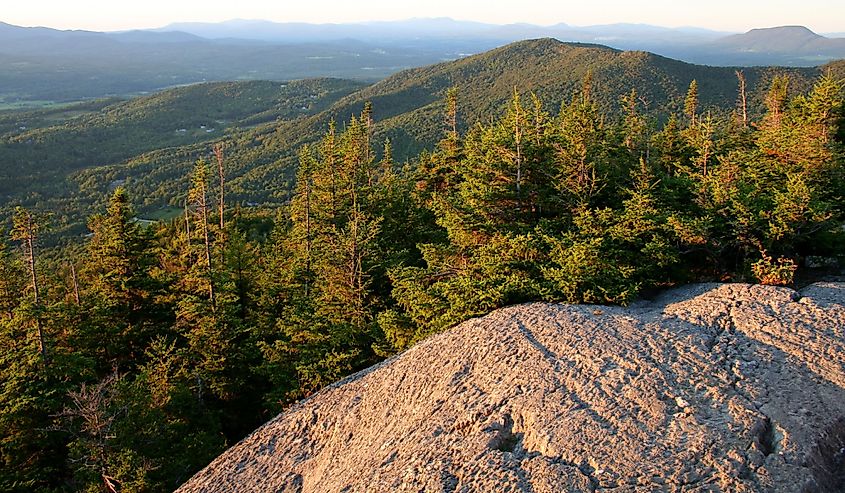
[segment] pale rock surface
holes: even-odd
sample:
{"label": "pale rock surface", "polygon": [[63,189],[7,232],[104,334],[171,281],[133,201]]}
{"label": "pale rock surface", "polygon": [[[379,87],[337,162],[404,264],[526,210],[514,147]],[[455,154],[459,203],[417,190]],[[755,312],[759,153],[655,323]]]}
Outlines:
{"label": "pale rock surface", "polygon": [[813,492],[840,491],[845,481],[845,283],[817,283],[797,292],[784,288],[731,284],[692,285],[626,308],[533,303],[501,309],[423,341],[401,355],[337,383],[286,411],[231,448],[180,488],[178,492],[597,492]]}

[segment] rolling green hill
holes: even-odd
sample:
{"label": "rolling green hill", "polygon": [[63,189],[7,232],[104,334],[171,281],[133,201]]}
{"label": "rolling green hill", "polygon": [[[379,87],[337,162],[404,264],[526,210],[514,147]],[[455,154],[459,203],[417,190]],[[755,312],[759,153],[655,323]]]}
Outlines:
{"label": "rolling green hill", "polygon": [[333,78],[287,83],[262,81],[200,84],[170,90],[104,107],[98,111],[65,121],[57,125],[31,129],[28,120],[17,118],[20,126],[2,136],[5,145],[0,150],[0,160],[14,160],[20,168],[30,169],[33,174],[59,172],[117,162],[146,151],[210,140],[231,127],[255,125],[272,121],[295,119],[325,110],[340,97],[362,86]]}
{"label": "rolling green hill", "polygon": [[[216,140],[222,135],[265,124],[298,119],[323,112],[341,97],[360,88],[363,84],[337,79],[314,79],[294,82],[255,81],[200,84],[177,88],[127,101],[108,100],[39,111],[0,113],[0,199],[4,205],[19,203],[44,206],[67,216],[59,224],[74,222],[74,216],[80,212],[79,197],[86,196],[90,204],[100,191],[67,179],[78,170],[92,170],[99,175],[103,167],[128,160],[142,153],[171,149],[178,155],[183,146]],[[124,176],[109,181],[109,187],[129,177]]]}
{"label": "rolling green hill", "polygon": [[[641,98],[648,103],[648,110],[663,114],[678,111],[691,80],[697,80],[702,107],[723,110],[733,108],[737,99],[737,79],[733,68],[694,65],[645,52],[625,52],[598,45],[563,43],[553,39],[540,39],[517,43],[453,62],[405,71],[343,98],[330,110],[334,116],[341,119],[362,106],[364,101],[372,101],[375,117],[386,135],[407,146],[404,150],[409,156],[439,138],[441,103],[447,87],[458,87],[461,117],[467,125],[498,111],[516,89],[522,93],[534,92],[544,101],[566,101],[580,88],[587,73],[592,73],[592,95],[606,111],[619,111],[620,97],[636,87]],[[806,90],[822,69],[790,69],[763,67],[743,69],[751,90],[750,103],[753,109],[761,109],[763,96],[775,75],[788,73],[795,91]]]}
{"label": "rolling green hill", "polygon": [[[79,219],[117,183],[124,183],[143,213],[181,203],[186,189],[185,175],[196,158],[209,155],[213,141],[225,141],[229,191],[232,200],[248,203],[284,203],[290,191],[297,150],[304,144],[318,140],[332,118],[342,125],[368,101],[373,102],[377,140],[390,138],[397,158],[407,160],[440,139],[442,128],[442,101],[447,87],[458,87],[460,120],[463,128],[496,112],[515,90],[524,93],[534,92],[545,101],[566,102],[581,86],[586,74],[591,73],[593,97],[606,109],[618,110],[620,97],[636,87],[649,110],[663,115],[678,111],[691,80],[697,80],[702,107],[729,112],[737,99],[737,83],[734,69],[693,65],[644,52],[625,52],[597,45],[563,43],[550,38],[521,42],[456,61],[404,71],[358,91],[354,83],[322,80],[287,84],[255,82],[193,86],[124,103],[64,124],[8,137],[0,150],[0,162],[8,162],[11,149],[26,181],[3,187],[2,200],[6,206],[20,201],[63,212],[62,227],[79,226]],[[762,107],[762,97],[774,75],[785,74],[791,79],[790,90],[803,92],[826,68],[781,69],[764,67],[743,69],[749,85],[752,112]],[[838,62],[828,68],[845,76],[845,64]]]}
{"label": "rolling green hill", "polygon": [[[828,74],[803,91],[824,69],[841,71],[842,64],[814,70],[750,69],[752,119],[737,119],[733,70],[693,66],[643,53],[538,39],[456,62],[417,69],[367,87],[339,80],[211,84],[181,88],[124,102],[93,101],[88,104],[5,115],[0,146],[5,213],[17,204],[0,254],[0,492],[172,491],[229,445],[239,441],[267,417],[446,328],[502,307],[537,302],[627,305],[668,286],[723,280],[786,286],[837,273],[845,262],[845,153],[843,84]],[[774,423],[745,419],[745,444],[753,434],[758,458],[775,449]],[[220,201],[217,176],[211,149],[225,146],[226,202]],[[389,136],[397,146],[393,160],[379,156],[379,141]],[[299,147],[318,138],[334,118],[337,130],[307,150]],[[819,444],[830,453],[812,460],[826,467],[840,445]],[[430,154],[413,155],[439,138],[449,119],[449,132]],[[757,117],[760,95],[776,72],[768,92],[765,113]],[[517,98],[513,91],[538,93],[542,99]],[[370,101],[376,104],[378,127],[371,126]],[[695,77],[701,94],[686,90]],[[461,130],[451,128],[458,111]],[[348,119],[365,107],[366,117]],[[593,463],[576,456],[572,464]]]}

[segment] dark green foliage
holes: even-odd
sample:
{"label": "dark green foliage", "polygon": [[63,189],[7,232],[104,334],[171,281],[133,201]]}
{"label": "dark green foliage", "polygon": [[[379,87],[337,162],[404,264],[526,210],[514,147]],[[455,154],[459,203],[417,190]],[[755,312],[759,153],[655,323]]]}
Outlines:
{"label": "dark green foliage", "polygon": [[[332,124],[320,144],[316,155],[307,147],[301,152],[296,194],[291,204],[289,222],[279,225],[287,230],[279,233],[277,249],[282,256],[274,264],[276,275],[287,281],[287,286],[281,286],[277,295],[288,301],[270,336],[263,346],[271,378],[278,378],[278,374],[295,375],[299,387],[291,390],[293,396],[306,395],[355,369],[375,361],[372,346],[376,338],[375,309],[381,303],[373,286],[374,275],[382,278],[390,253],[379,261],[383,217],[380,213],[397,197],[390,189],[396,186],[388,147],[378,162],[371,142],[372,124],[369,106],[365,106],[360,118],[353,118],[340,134]],[[286,368],[278,368],[285,359],[290,360]]]}
{"label": "dark green foliage", "polygon": [[155,302],[155,297],[161,293],[161,285],[152,277],[151,270],[155,262],[150,231],[143,229],[134,219],[134,215],[126,193],[121,187],[112,194],[106,214],[92,216],[88,222],[92,235],[87,245],[87,260],[81,273],[84,281],[81,300],[91,316],[84,322],[88,329],[77,342],[87,348],[110,368],[122,368],[133,363],[145,350],[155,332],[154,325],[168,319],[168,315]]}
{"label": "dark green foliage", "polygon": [[[736,116],[709,110],[691,96],[665,120],[651,113],[639,91],[623,91],[618,112],[602,109],[603,72],[595,69],[554,112],[539,98],[508,87],[509,103],[479,122],[462,116],[464,92],[449,89],[438,128],[444,136],[433,149],[400,168],[394,160],[392,143],[380,141],[371,104],[339,127],[329,123],[320,141],[300,148],[299,165],[289,201],[275,209],[236,207],[227,181],[225,221],[220,221],[215,189],[202,151],[183,155],[195,167],[160,172],[183,173],[173,203],[180,216],[146,226],[136,221],[128,192],[117,186],[100,213],[89,217],[90,236],[83,244],[45,251],[38,242],[46,227],[42,217],[20,207],[12,220],[14,247],[0,249],[0,470],[2,491],[171,491],[230,444],[286,406],[437,331],[505,305],[538,300],[627,304],[645,290],[690,281],[729,279],[789,285],[808,255],[841,256],[845,165],[841,136],[843,103],[842,85],[832,76],[822,77],[808,93],[791,97],[783,80],[773,80],[766,113],[741,126]],[[242,160],[281,145],[275,136],[262,143],[234,140],[227,146],[226,178],[245,170]],[[699,78],[698,99],[705,93],[703,78]]]}
{"label": "dark green foliage", "polygon": [[[762,283],[790,283],[797,262],[811,251],[831,255],[842,240],[838,225],[843,215],[836,198],[842,196],[842,147],[834,138],[843,89],[831,76],[823,77],[808,95],[786,100],[784,79],[775,79],[769,97],[769,110],[753,130],[735,128],[733,120],[698,114],[697,84],[692,84],[687,98],[683,125],[673,116],[659,133],[638,113],[636,92],[622,99],[625,111],[616,123],[597,109],[585,88],[553,118],[539,110],[530,113],[515,94],[504,116],[488,124],[475,126],[461,140],[447,134],[436,153],[425,156],[419,172],[425,200],[449,241],[419,246],[426,266],[408,266],[392,269],[393,295],[402,309],[387,312],[381,317],[391,341],[401,345],[465,319],[514,302],[542,299],[597,303],[627,303],[643,289],[691,279],[756,276]],[[447,161],[453,171],[445,181],[441,170]],[[455,158],[453,142],[459,142],[462,153]]]}

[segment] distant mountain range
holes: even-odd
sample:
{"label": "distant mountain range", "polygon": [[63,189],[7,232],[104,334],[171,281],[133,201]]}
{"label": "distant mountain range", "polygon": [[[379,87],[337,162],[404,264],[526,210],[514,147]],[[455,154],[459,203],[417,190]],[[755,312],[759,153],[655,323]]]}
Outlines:
{"label": "distant mountain range", "polygon": [[743,34],[732,35],[719,39],[703,48],[711,50],[709,54],[701,53],[699,57],[711,62],[718,62],[719,55],[728,54],[740,65],[749,65],[776,61],[779,65],[806,66],[823,63],[832,60],[845,58],[845,38],[830,38],[817,34],[803,26],[786,26],[774,28],[755,29]]}
{"label": "distant mountain range", "polygon": [[[133,31],[118,33],[104,33],[84,31],[62,31],[44,28],[24,28],[0,23],[0,109],[11,103],[36,100],[67,101],[112,95],[128,95],[159,90],[169,87],[207,81],[258,80],[291,80],[326,76],[362,80],[371,82],[405,69],[457,58],[462,55],[442,46],[406,48],[393,48],[386,44],[374,45],[352,40],[303,43],[274,43],[241,39],[213,40],[182,32]],[[487,48],[479,45],[478,52]]]}
{"label": "distant mountain range", "polygon": [[642,43],[646,44],[672,42],[695,44],[720,38],[728,33],[696,28],[683,28],[673,29],[641,24],[619,24],[576,27],[561,23],[550,26],[523,24],[500,25],[440,18],[399,20],[349,24],[276,23],[262,20],[234,20],[217,23],[174,23],[157,31],[181,31],[212,39],[236,38],[280,42],[306,42],[354,39],[370,42],[450,39],[509,41],[545,37],[553,37],[568,41],[597,42],[612,40],[627,43]]}
{"label": "distant mountain range", "polygon": [[617,49],[647,51],[683,61],[718,66],[753,65],[816,66],[845,56],[845,39],[826,38],[801,27],[762,28],[739,36],[696,28],[673,29],[636,24],[577,27],[561,24],[545,27],[526,24],[494,25],[441,18],[355,24],[312,24],[238,20],[219,23],[194,23],[174,24],[160,29],[120,32],[64,31],[41,27],[25,28],[0,22],[0,108],[17,101],[39,100],[64,101],[151,91],[173,86],[206,81],[243,80],[289,80],[313,77],[333,77],[374,81],[405,69],[461,58],[519,40],[549,37],[564,41],[603,44]]}
{"label": "distant mountain range", "polygon": [[719,39],[713,44],[731,49],[758,52],[789,53],[801,53],[806,54],[829,53],[833,56],[841,54],[841,50],[845,49],[845,39],[830,39],[815,33],[803,26],[783,26],[785,27],[754,29],[744,34],[732,35]]}
{"label": "distant mountain range", "polygon": [[[269,42],[320,42],[354,39],[370,43],[397,42],[411,44],[452,42],[456,47],[474,48],[486,42],[498,45],[520,40],[550,37],[563,41],[597,43],[624,50],[643,50],[690,62],[725,66],[738,65],[749,66],[758,65],[812,66],[845,57],[845,39],[833,39],[819,35],[802,26],[787,26],[752,30],[742,35],[692,27],[668,28],[642,24],[615,24],[578,27],[561,23],[549,26],[522,24],[499,25],[455,20],[447,18],[434,18],[387,22],[375,22],[355,24],[325,24],[281,23],[259,20],[234,20],[218,23],[179,23],[169,25],[157,31],[181,31],[212,39],[248,39]],[[831,37],[844,37],[840,34]]]}

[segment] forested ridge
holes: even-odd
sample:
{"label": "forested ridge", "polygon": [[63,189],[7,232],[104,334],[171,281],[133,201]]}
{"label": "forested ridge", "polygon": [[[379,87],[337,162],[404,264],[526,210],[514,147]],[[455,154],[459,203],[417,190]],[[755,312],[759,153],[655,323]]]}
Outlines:
{"label": "forested ridge", "polygon": [[332,382],[406,348],[427,335],[502,306],[534,300],[628,304],[645,290],[700,280],[738,280],[790,285],[812,257],[835,263],[843,247],[843,88],[831,73],[795,96],[787,77],[773,77],[761,99],[764,111],[750,112],[749,89],[731,72],[736,104],[732,111],[710,112],[701,101],[698,80],[686,86],[678,110],[658,116],[635,89],[625,88],[612,110],[597,99],[603,79],[588,70],[564,100],[527,95],[510,86],[508,100],[474,124],[463,112],[462,87],[452,87],[437,105],[438,144],[408,161],[395,159],[391,141],[378,134],[377,105],[363,102],[354,116],[324,126],[320,142],[299,146],[294,189],[283,208],[240,208],[227,195],[232,170],[240,166],[236,139],[209,147],[180,180],[182,217],[144,227],[136,220],[131,195],[121,186],[111,193],[106,207],[87,220],[91,235],[83,244],[52,251],[42,248],[50,217],[29,208],[16,208],[0,257],[0,469],[2,491],[169,491],[276,412]]}
{"label": "forested ridge", "polygon": [[[237,202],[279,206],[290,200],[299,148],[319,139],[329,121],[343,122],[360,111],[365,101],[373,102],[375,140],[391,139],[397,160],[404,161],[433,146],[440,138],[440,103],[448,87],[457,86],[462,95],[462,125],[489,120],[510,98],[515,86],[525,98],[533,92],[547,102],[567,99],[590,71],[595,82],[592,96],[603,112],[619,114],[619,96],[636,87],[646,112],[661,120],[680,110],[689,81],[698,80],[701,110],[724,116],[736,105],[736,77],[732,68],[697,66],[643,52],[624,52],[600,46],[541,39],[515,43],[489,52],[441,64],[404,71],[368,87],[356,82],[321,79],[288,83],[256,82],[213,83],[177,88],[94,110],[74,118],[46,124],[58,115],[31,111],[26,119],[0,113],[0,129],[7,120],[11,128],[0,140],[0,160],[27,164],[0,169],[10,185],[0,192],[0,213],[7,217],[15,204],[53,213],[52,238],[84,233],[84,218],[100,210],[115,182],[123,184],[142,217],[150,217],[166,206],[182,207],[187,175],[197,157],[207,157],[214,142],[227,141],[230,145],[229,193]],[[749,112],[756,117],[764,110],[763,97],[773,77],[788,75],[792,94],[807,91],[818,76],[830,70],[837,77],[845,76],[845,66],[840,62],[823,67],[797,69],[758,67],[742,69],[747,80]],[[556,115],[556,102],[547,109]]]}

